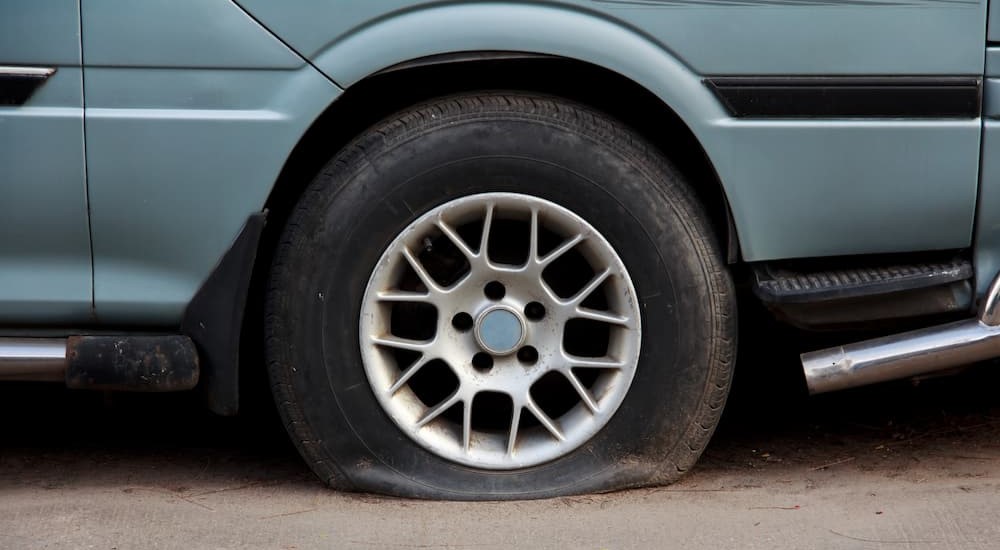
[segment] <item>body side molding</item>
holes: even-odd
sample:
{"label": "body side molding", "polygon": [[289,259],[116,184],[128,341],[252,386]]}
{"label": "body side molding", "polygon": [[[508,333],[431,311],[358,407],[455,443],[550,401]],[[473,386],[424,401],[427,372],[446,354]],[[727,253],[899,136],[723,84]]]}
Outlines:
{"label": "body side molding", "polygon": [[708,77],[705,82],[734,118],[948,118],[971,119],[981,116],[982,79],[975,77]]}

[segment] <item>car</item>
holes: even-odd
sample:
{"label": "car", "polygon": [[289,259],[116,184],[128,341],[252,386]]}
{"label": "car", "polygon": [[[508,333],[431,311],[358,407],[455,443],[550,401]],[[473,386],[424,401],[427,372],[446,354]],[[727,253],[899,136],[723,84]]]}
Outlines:
{"label": "car", "polygon": [[816,393],[933,373],[1000,355],[1000,45],[1000,16],[982,0],[580,0],[470,2],[415,0],[86,0],[5,0],[0,12],[0,380],[51,381],[80,389],[201,392],[211,411],[230,416],[240,411],[239,377],[266,369],[280,416],[303,458],[322,481],[336,489],[455,500],[539,498],[671,483],[694,465],[718,423],[733,378],[737,346],[739,295],[799,328],[830,330],[883,326],[883,336],[802,354],[806,384]]}

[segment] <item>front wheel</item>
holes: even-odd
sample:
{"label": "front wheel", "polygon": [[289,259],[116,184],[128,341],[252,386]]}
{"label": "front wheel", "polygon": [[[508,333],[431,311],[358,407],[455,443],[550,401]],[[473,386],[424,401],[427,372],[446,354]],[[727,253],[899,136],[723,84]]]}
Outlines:
{"label": "front wheel", "polygon": [[267,352],[273,391],[291,436],[315,472],[333,487],[429,498],[471,499],[532,498],[671,482],[694,463],[718,421],[731,379],[735,344],[735,307],[732,288],[704,213],[674,168],[632,132],[605,116],[564,101],[516,94],[479,94],[442,99],[399,114],[377,126],[339,153],[311,184],[288,221],[273,265],[267,307]]}

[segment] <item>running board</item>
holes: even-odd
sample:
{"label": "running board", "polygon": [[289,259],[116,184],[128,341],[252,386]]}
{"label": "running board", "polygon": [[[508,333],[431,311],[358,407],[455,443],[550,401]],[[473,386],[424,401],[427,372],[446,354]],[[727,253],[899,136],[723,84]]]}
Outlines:
{"label": "running board", "polygon": [[66,338],[0,338],[0,381],[29,381],[62,382],[69,388],[150,392],[188,391],[197,385],[200,372],[197,350],[191,339],[180,335],[161,336],[73,336]]}
{"label": "running board", "polygon": [[756,295],[776,317],[798,327],[810,330],[838,329],[881,324],[901,319],[945,315],[966,315],[972,308],[974,293],[971,282],[974,272],[970,261],[960,257],[938,256],[934,262],[904,262],[898,257],[840,259],[833,263],[829,260],[812,260],[759,263],[753,266],[753,288]]}
{"label": "running board", "polygon": [[851,299],[909,291],[961,282],[973,278],[974,270],[969,260],[959,258],[947,262],[898,264],[873,267],[829,270],[796,270],[779,267],[773,264],[759,264],[754,267],[755,281],[755,293],[765,302],[778,304],[799,303],[812,303],[826,301]]}
{"label": "running board", "polygon": [[803,354],[801,358],[809,391],[815,394],[944,371],[962,365],[1000,357],[1000,274],[991,285],[981,305],[977,319],[970,319]]}

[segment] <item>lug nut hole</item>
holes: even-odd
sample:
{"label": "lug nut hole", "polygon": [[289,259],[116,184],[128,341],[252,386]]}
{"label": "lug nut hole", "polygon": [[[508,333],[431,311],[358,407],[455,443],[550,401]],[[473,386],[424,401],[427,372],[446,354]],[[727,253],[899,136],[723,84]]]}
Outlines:
{"label": "lug nut hole", "polygon": [[497,281],[491,281],[485,285],[484,290],[486,297],[494,301],[501,300],[505,295],[506,291],[504,285]]}
{"label": "lug nut hole", "polygon": [[479,352],[474,355],[472,359],[472,364],[474,368],[480,371],[489,371],[493,366],[494,362],[492,356],[487,353]]}
{"label": "lug nut hole", "polygon": [[538,302],[530,302],[525,307],[524,312],[526,317],[531,320],[536,321],[543,319],[546,313],[545,306]]}
{"label": "lug nut hole", "polygon": [[465,332],[471,329],[474,323],[472,316],[467,313],[461,312],[452,317],[452,326],[457,330],[461,332]]}
{"label": "lug nut hole", "polygon": [[528,365],[534,365],[539,359],[538,352],[533,346],[526,346],[517,351],[517,359],[523,364]]}

